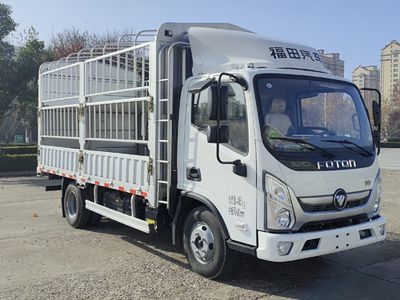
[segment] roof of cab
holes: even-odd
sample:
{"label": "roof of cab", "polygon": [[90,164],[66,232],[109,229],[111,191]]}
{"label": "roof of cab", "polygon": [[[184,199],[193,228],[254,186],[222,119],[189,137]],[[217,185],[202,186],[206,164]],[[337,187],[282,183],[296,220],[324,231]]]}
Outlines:
{"label": "roof of cab", "polygon": [[315,48],[281,40],[263,38],[253,33],[244,31],[211,28],[197,27],[190,27],[188,31],[190,44],[193,58],[193,74],[196,75],[226,71],[234,69],[242,69],[246,67],[276,69],[289,69],[306,70],[330,74],[323,64],[322,59]]}

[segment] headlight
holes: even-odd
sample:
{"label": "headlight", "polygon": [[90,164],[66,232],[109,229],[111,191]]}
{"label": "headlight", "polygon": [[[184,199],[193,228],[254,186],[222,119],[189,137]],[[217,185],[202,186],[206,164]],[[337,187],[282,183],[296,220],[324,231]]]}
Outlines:
{"label": "headlight", "polygon": [[293,207],[291,201],[289,192],[287,187],[284,183],[268,174],[265,174],[265,188],[267,204],[267,228],[279,230],[280,229],[289,229],[293,227],[295,219],[294,214]]}
{"label": "headlight", "polygon": [[376,214],[378,213],[382,196],[382,186],[380,174],[380,172],[379,170],[373,186],[372,195],[372,201],[374,202],[373,213]]}

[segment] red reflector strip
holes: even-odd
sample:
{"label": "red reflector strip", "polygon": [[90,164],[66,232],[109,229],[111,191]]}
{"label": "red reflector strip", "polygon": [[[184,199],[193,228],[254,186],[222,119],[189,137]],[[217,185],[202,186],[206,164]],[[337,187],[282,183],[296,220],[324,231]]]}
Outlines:
{"label": "red reflector strip", "polygon": [[147,198],[148,194],[147,192],[142,192],[144,191],[137,193],[137,190],[135,189],[130,189],[129,192],[134,195],[138,194],[146,198]]}

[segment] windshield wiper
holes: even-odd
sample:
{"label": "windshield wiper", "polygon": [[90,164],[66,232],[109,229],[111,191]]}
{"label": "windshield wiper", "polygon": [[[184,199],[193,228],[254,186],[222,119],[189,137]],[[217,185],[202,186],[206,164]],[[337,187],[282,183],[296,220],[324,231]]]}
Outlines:
{"label": "windshield wiper", "polygon": [[329,140],[320,140],[323,142],[327,142],[336,143],[340,144],[346,148],[354,151],[354,149],[352,148],[347,147],[342,144],[349,144],[353,145],[364,152],[366,154],[369,156],[372,156],[373,154],[359,145],[358,144],[346,139],[340,140],[331,140],[327,139]]}
{"label": "windshield wiper", "polygon": [[335,155],[318,146],[307,141],[303,139],[298,138],[280,137],[271,137],[268,139],[275,140],[279,140],[288,141],[301,145],[306,145],[310,146],[315,149],[325,154],[325,156],[331,159],[335,157]]}

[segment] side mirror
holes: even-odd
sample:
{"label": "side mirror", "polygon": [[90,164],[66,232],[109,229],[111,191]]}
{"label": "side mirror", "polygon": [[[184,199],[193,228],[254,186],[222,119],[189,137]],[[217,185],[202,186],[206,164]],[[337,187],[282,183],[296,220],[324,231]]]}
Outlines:
{"label": "side mirror", "polygon": [[219,140],[218,142],[217,135],[217,130],[218,130],[217,126],[212,126],[208,125],[207,130],[207,139],[208,143],[215,143],[219,142],[220,143],[228,143],[229,141],[229,127],[225,125],[221,125],[219,128]]}
{"label": "side mirror", "polygon": [[[218,93],[218,87],[217,85],[213,85],[209,88],[211,88],[211,98],[209,102],[208,103],[208,114],[209,120],[214,120],[214,121],[218,120],[218,104],[219,100]],[[221,86],[220,91],[220,98],[221,102],[220,103],[220,115],[219,120],[227,120],[228,97],[228,86]]]}
{"label": "side mirror", "polygon": [[379,155],[380,151],[380,147],[381,129],[381,103],[382,103],[381,99],[382,99],[380,91],[378,89],[370,88],[361,88],[360,91],[364,90],[365,91],[372,91],[376,92],[378,96],[377,100],[372,101],[372,116],[375,128],[376,126],[377,128],[373,133],[374,135],[375,143],[377,147],[377,154]]}
{"label": "side mirror", "polygon": [[379,104],[375,99],[372,103],[373,117],[374,125],[378,127],[381,123],[381,111],[379,105]]}

